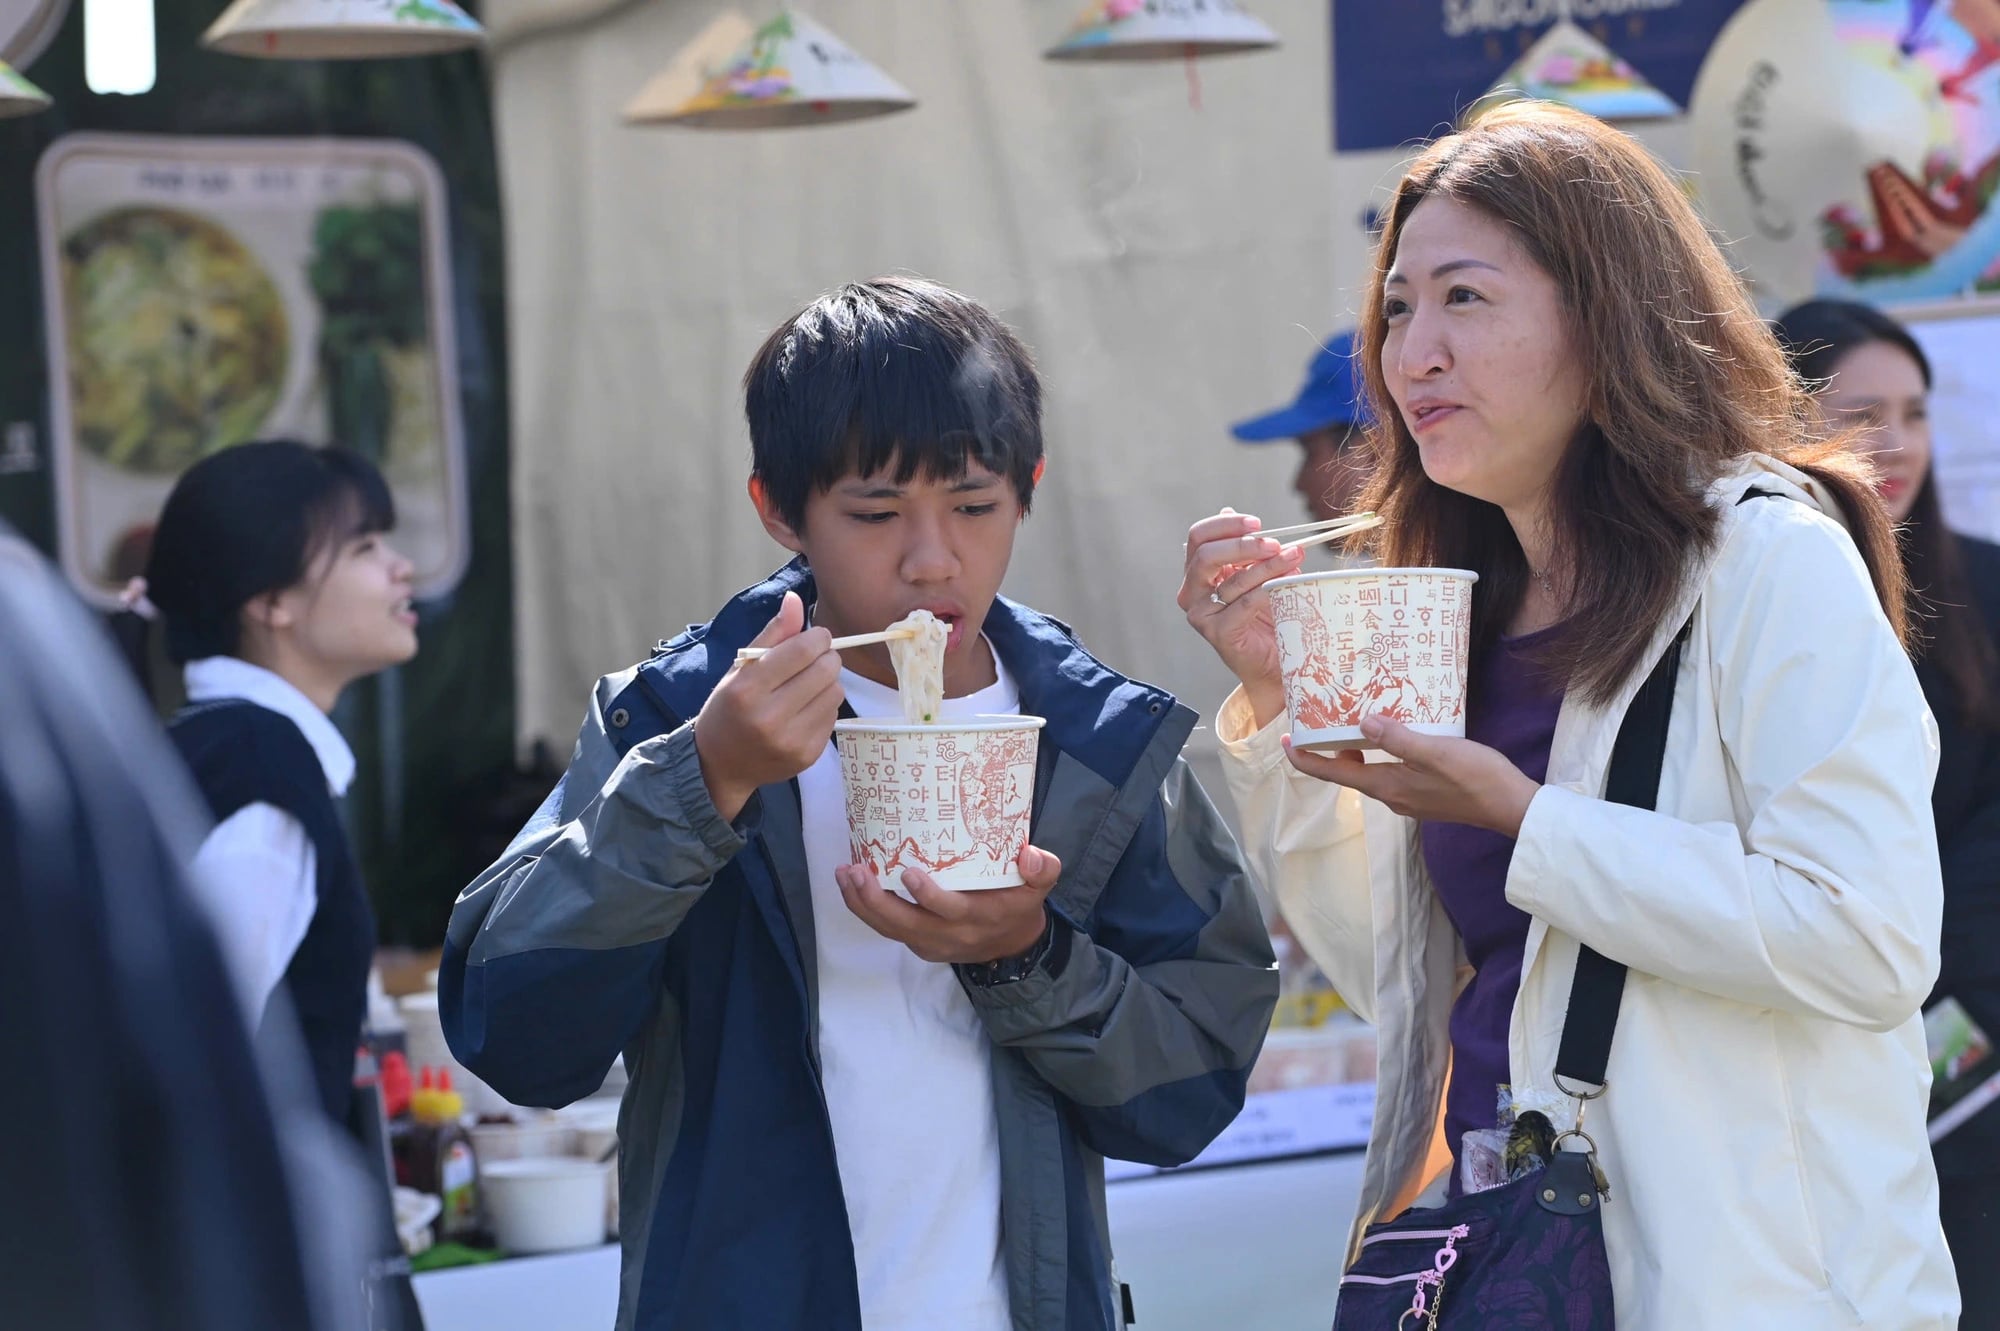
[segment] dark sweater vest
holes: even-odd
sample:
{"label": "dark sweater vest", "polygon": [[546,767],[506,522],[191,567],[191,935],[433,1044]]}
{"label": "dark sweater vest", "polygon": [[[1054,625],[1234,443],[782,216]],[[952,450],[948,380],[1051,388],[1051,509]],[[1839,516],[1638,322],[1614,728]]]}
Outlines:
{"label": "dark sweater vest", "polygon": [[312,920],[283,977],[301,1031],[321,1102],[337,1124],[347,1127],[356,1054],[365,1019],[367,982],[375,947],[375,924],[356,859],[317,755],[295,723],[275,711],[241,700],[218,700],[188,706],[172,720],[169,730],[218,824],[252,803],[268,803],[300,821],[315,851],[317,904]]}

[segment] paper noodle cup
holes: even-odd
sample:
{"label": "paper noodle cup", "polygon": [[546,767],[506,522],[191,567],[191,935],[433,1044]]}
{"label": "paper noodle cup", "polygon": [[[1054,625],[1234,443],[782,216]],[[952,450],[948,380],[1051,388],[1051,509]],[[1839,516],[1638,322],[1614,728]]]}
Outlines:
{"label": "paper noodle cup", "polygon": [[1268,583],[1292,736],[1296,746],[1319,750],[1378,747],[1361,736],[1362,717],[1380,713],[1425,734],[1464,736],[1472,587],[1478,575],[1464,570],[1420,568],[1343,570],[1286,577]]}
{"label": "paper noodle cup", "polygon": [[989,716],[930,725],[856,719],[835,723],[835,739],[841,761],[853,863],[867,863],[888,887],[895,888],[904,869],[922,868],[947,890],[980,890],[1021,885],[1017,859],[1028,840],[1041,717]]}

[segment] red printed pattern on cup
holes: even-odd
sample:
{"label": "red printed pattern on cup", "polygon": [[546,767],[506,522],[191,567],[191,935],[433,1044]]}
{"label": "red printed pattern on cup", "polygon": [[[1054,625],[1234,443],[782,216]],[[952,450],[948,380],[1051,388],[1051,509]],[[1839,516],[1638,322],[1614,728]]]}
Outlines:
{"label": "red printed pattern on cup", "polygon": [[1403,574],[1373,578],[1346,578],[1276,587],[1270,593],[1273,618],[1286,643],[1284,681],[1295,727],[1306,731],[1358,726],[1362,718],[1375,713],[1409,724],[1450,724],[1462,721],[1464,709],[1464,666],[1469,649],[1470,583],[1455,579],[1414,580]]}
{"label": "red printed pattern on cup", "polygon": [[936,876],[954,870],[958,879],[1001,878],[1014,872],[1018,855],[1028,840],[1037,736],[1033,731],[1016,730],[970,734],[840,734],[846,769],[846,794],[852,856],[884,878],[903,868],[919,867]]}

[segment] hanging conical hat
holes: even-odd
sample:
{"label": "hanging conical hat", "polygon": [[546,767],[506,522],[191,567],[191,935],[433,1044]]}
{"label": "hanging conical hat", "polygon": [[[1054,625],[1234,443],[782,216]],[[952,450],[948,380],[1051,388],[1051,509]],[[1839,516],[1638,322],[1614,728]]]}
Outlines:
{"label": "hanging conical hat", "polygon": [[44,92],[4,62],[0,62],[0,118],[24,115],[46,110],[51,104],[51,98]]}
{"label": "hanging conical hat", "polygon": [[628,124],[666,123],[702,90],[711,70],[723,69],[754,38],[756,27],[740,13],[733,10],[718,15],[652,78],[625,107],[623,115]]}
{"label": "hanging conical hat", "polygon": [[1680,114],[1680,108],[1622,59],[1586,31],[1566,18],[1559,20],[1513,64],[1474,109],[1520,98],[1555,101],[1613,123],[1671,118]]}
{"label": "hanging conical hat", "polygon": [[458,51],[478,45],[484,38],[483,28],[451,0],[235,0],[203,35],[204,47],[239,56],[287,59],[332,59],[422,56]]}
{"label": "hanging conical hat", "polygon": [[[908,91],[814,20],[787,10],[757,28],[721,61],[704,59],[708,45],[729,29],[714,24],[645,88],[626,112],[628,120],[699,128],[754,129],[836,123],[910,109],[916,101]],[[691,94],[669,103],[687,84],[690,67],[703,72]]]}
{"label": "hanging conical hat", "polygon": [[2000,93],[2000,74],[1976,102],[1947,97],[1941,85],[1960,71],[1978,44],[1957,26],[1934,21],[1926,31],[1935,39],[1905,53],[1895,23],[1854,21],[1879,18],[1869,5],[1825,0],[1753,0],[1726,25],[1704,62],[1691,99],[1692,156],[1701,203],[1769,310],[1818,294],[1892,305],[1959,297],[2000,271],[2000,207],[1991,185],[2000,178],[2000,117],[1987,99]]}
{"label": "hanging conical hat", "polygon": [[1051,60],[1152,60],[1232,53],[1277,47],[1278,35],[1231,0],[1094,0],[1063,40],[1044,54]]}
{"label": "hanging conical hat", "polygon": [[0,62],[10,63],[18,70],[32,66],[51,44],[77,0],[0,0]]}

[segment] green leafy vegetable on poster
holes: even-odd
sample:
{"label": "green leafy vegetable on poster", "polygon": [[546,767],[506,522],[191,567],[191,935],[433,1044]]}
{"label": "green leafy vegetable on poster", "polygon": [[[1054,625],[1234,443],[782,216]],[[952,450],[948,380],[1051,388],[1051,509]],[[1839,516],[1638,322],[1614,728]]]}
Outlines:
{"label": "green leafy vegetable on poster", "polygon": [[326,207],[317,217],[308,279],[322,309],[319,354],[333,439],[386,466],[395,420],[396,396],[392,355],[399,350],[422,347],[426,337],[425,282],[421,216],[413,204]]}

